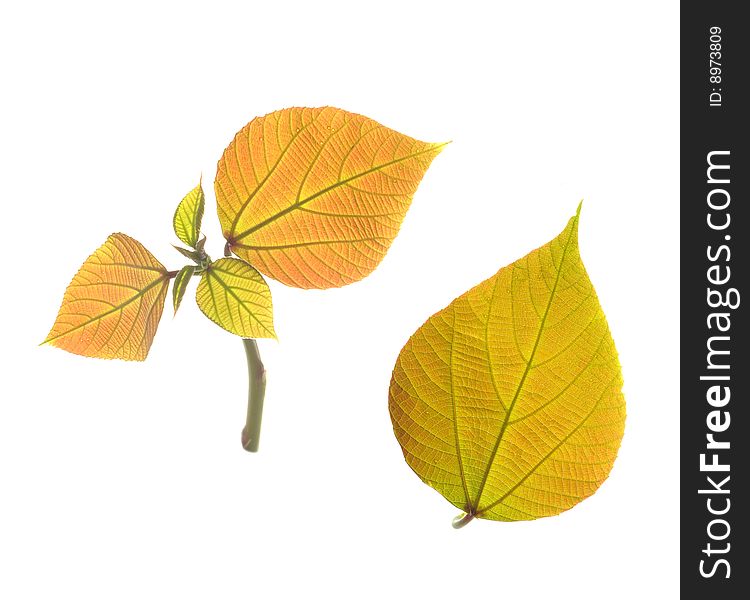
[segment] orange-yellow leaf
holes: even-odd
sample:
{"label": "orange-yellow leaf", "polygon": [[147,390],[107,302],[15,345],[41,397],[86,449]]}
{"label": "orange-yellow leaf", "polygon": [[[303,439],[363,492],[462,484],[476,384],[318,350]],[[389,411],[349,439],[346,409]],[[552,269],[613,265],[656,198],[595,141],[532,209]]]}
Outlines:
{"label": "orange-yellow leaf", "polygon": [[75,354],[99,358],[131,360],[144,360],[148,353],[161,317],[170,277],[165,268],[137,241],[121,233],[115,233],[86,260],[67,288],[56,321],[44,342]]}
{"label": "orange-yellow leaf", "polygon": [[595,492],[611,471],[623,435],[625,416],[621,371],[615,346],[596,294],[579,255],[577,214],[557,238],[503,269],[435,314],[412,336],[399,355],[391,380],[389,407],[394,430],[408,464],[427,483],[467,514],[457,524],[461,525],[474,517],[506,521],[534,519],[559,514]]}
{"label": "orange-yellow leaf", "polygon": [[399,133],[363,116],[332,107],[319,108],[288,108],[253,120],[238,133],[219,161],[215,185],[219,218],[230,250],[263,273],[288,285],[304,288],[326,288],[342,286],[362,279],[379,264],[396,235],[418,185],[431,162],[445,144],[425,143]]}

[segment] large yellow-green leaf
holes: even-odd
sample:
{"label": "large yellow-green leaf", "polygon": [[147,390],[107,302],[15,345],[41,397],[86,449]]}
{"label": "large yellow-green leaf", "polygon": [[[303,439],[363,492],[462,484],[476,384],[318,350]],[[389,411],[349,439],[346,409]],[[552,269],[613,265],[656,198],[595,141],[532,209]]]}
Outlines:
{"label": "large yellow-green leaf", "polygon": [[265,274],[286,284],[303,288],[324,288],[337,287],[362,279],[379,264],[396,235],[418,185],[431,162],[445,144],[425,143],[399,133],[363,116],[332,107],[319,108],[288,108],[253,120],[238,133],[219,161],[215,185],[219,218],[230,250]]}
{"label": "large yellow-green leaf", "polygon": [[198,305],[205,315],[221,327],[244,338],[276,338],[273,323],[272,303],[270,290],[260,273],[243,261],[231,258],[223,258],[209,264],[198,286],[196,297]]}
{"label": "large yellow-green leaf", "polygon": [[578,213],[557,238],[504,268],[428,319],[405,345],[394,368],[389,395],[389,407],[394,430],[408,463],[421,479],[466,513],[459,525],[475,517],[504,521],[525,520],[559,514],[595,492],[611,471],[623,435],[625,416],[621,371],[615,346],[596,294],[578,253]]}
{"label": "large yellow-green leaf", "polygon": [[195,248],[199,238],[201,223],[204,212],[205,200],[204,193],[200,182],[197,187],[190,191],[182,200],[179,204],[175,212],[173,219],[173,228],[178,238],[184,243]]}
{"label": "large yellow-green leaf", "polygon": [[56,321],[44,342],[76,354],[107,359],[145,360],[160,321],[169,282],[169,275],[163,265],[158,261],[137,241],[121,233],[110,235],[104,244],[86,260],[66,290]]}

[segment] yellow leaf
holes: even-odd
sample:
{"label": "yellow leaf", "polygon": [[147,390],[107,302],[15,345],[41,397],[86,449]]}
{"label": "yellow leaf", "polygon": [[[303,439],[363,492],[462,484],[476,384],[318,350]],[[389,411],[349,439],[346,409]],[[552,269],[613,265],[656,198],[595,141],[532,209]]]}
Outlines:
{"label": "yellow leaf", "polygon": [[178,238],[184,243],[194,248],[198,241],[205,203],[205,199],[201,182],[198,186],[188,193],[179,204],[175,212],[173,219],[173,228]]}
{"label": "yellow leaf", "polygon": [[186,265],[176,274],[173,284],[173,301],[174,313],[176,314],[189,283],[197,268],[195,265]]}
{"label": "yellow leaf", "polygon": [[206,316],[220,326],[229,331],[244,338],[276,338],[273,323],[272,303],[270,290],[260,273],[244,262],[233,258],[222,258],[210,264],[202,277],[197,290],[196,299],[199,307]]}
{"label": "yellow leaf", "polygon": [[620,364],[606,319],[580,257],[578,243],[578,213],[557,238],[501,270],[428,319],[403,347],[394,369],[389,393],[389,408],[395,432],[407,462],[422,480],[467,514],[457,525],[476,517],[503,521],[526,520],[556,515],[594,493],[610,473],[624,432],[625,412]]}
{"label": "yellow leaf", "polygon": [[148,353],[161,317],[169,280],[167,270],[139,242],[121,233],[111,234],[103,245],[86,260],[66,290],[56,321],[44,342],[73,353],[91,357],[130,360],[144,360]]}
{"label": "yellow leaf", "polygon": [[215,185],[219,218],[230,250],[263,273],[288,285],[304,288],[323,288],[338,287],[362,279],[379,264],[396,235],[418,185],[431,162],[446,144],[425,143],[399,133],[363,116],[330,107],[320,108],[288,108],[253,120],[238,133],[219,161]]}

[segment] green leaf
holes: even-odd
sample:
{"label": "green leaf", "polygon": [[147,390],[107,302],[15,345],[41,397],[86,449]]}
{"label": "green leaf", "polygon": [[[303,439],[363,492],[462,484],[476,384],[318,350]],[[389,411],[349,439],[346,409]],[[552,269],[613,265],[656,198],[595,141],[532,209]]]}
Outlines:
{"label": "green leaf", "polygon": [[182,199],[175,212],[173,220],[173,224],[174,230],[178,238],[184,243],[195,248],[198,241],[205,203],[205,198],[201,183],[198,186],[191,191]]}
{"label": "green leaf", "polygon": [[626,413],[618,355],[602,308],[578,251],[578,212],[558,237],[504,268],[428,319],[404,346],[395,366],[390,388],[389,407],[396,436],[409,466],[425,482],[466,513],[453,524],[458,528],[474,518],[504,521],[528,520],[555,515],[568,509],[594,493],[609,475],[623,436]]}
{"label": "green leaf", "polygon": [[184,256],[197,263],[200,263],[203,257],[201,251],[191,251],[175,245],[173,246],[176,250]]}
{"label": "green leaf", "polygon": [[188,284],[195,272],[197,267],[193,265],[186,265],[178,272],[174,279],[172,293],[173,291],[173,299],[174,313],[176,314],[186,290]]}
{"label": "green leaf", "polygon": [[231,258],[223,258],[209,264],[198,286],[196,300],[203,313],[210,319],[223,328],[244,338],[276,338],[273,323],[273,313],[270,289],[259,272],[243,261]]}

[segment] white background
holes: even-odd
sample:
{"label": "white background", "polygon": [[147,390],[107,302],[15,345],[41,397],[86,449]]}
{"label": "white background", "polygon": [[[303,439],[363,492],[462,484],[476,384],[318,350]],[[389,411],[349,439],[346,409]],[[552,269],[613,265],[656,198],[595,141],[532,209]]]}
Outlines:
{"label": "white background", "polygon": [[[7,598],[521,598],[675,598],[678,572],[678,2],[420,3],[380,2],[243,2],[236,6],[140,3],[17,2],[0,8],[2,224],[3,247],[0,433],[0,597]],[[286,106],[328,104],[358,112],[426,142],[452,140],[427,173],[388,257],[367,280],[339,290],[307,292],[272,283],[278,342],[260,342],[269,377],[260,454],[246,454],[238,443],[247,399],[242,343],[204,318],[189,296],[175,319],[168,306],[146,363],[85,359],[39,344],[54,320],[64,289],[82,261],[115,230],[136,237],[172,270],[184,262],[174,250],[171,220],[175,205],[203,174],[208,200],[204,226],[211,255],[222,249],[212,187],[216,161],[236,131],[252,118]],[[623,366],[629,417],[621,452],[610,477],[594,496],[558,517],[518,523],[476,521],[458,532],[449,526],[457,511],[411,472],[393,435],[386,404],[390,373],[401,346],[425,319],[468,288],[558,234],[582,198],[581,252],[610,323]]]}

